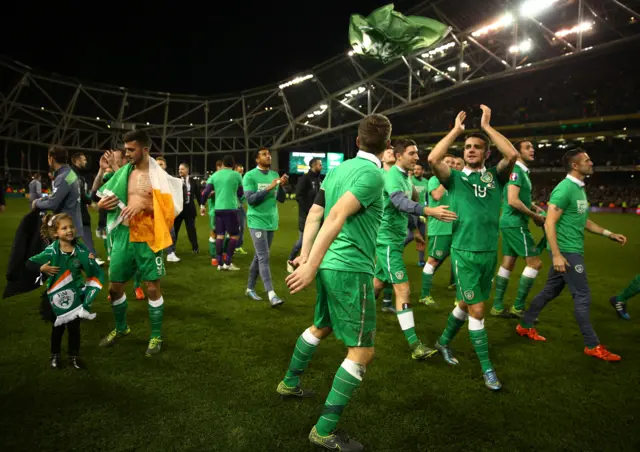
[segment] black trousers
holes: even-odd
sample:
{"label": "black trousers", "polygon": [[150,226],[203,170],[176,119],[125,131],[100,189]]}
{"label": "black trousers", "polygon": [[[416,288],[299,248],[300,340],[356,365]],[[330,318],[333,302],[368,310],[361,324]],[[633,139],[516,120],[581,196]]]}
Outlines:
{"label": "black trousers", "polygon": [[191,244],[193,251],[198,251],[199,249],[197,238],[197,234],[195,224],[196,216],[187,216],[185,217],[181,214],[175,218],[174,225],[175,235],[174,248],[177,244],[177,241],[179,237],[179,232],[183,222],[185,223],[189,240]]}
{"label": "black trousers", "polygon": [[58,326],[52,326],[51,339],[51,354],[61,354],[61,349],[62,339],[66,328],[68,332],[68,356],[78,356],[80,345],[80,319],[76,319],[71,322]]}

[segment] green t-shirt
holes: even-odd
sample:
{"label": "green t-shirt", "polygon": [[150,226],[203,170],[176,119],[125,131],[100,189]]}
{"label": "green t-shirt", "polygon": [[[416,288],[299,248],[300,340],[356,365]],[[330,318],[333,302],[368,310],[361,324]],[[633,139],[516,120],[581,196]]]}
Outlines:
{"label": "green t-shirt", "polygon": [[238,188],[242,186],[242,178],[239,173],[229,168],[223,168],[220,170],[215,172],[211,177],[212,183],[215,193],[215,210],[237,210],[238,206]]}
{"label": "green t-shirt", "polygon": [[391,194],[398,192],[403,192],[410,200],[412,195],[412,186],[407,173],[402,172],[397,166],[393,166],[384,176],[384,188],[382,196],[383,202],[383,214],[382,223],[378,234],[377,243],[381,245],[402,245],[406,236],[408,227],[408,214],[397,209],[393,204],[390,198]]}
{"label": "green t-shirt", "polygon": [[[383,183],[383,177],[376,164],[378,160],[371,154],[360,151],[357,157],[344,162],[330,172],[323,182],[322,188],[325,192],[325,218],[336,203],[346,192],[352,193],[359,201],[362,207],[358,213],[348,218],[340,232],[329,248],[319,268],[324,269],[373,274],[375,266],[375,257],[376,239],[379,231],[383,213],[382,199]],[[406,227],[403,233],[403,239],[406,234]]]}
{"label": "green t-shirt", "polygon": [[468,251],[477,252],[496,251],[498,242],[500,210],[504,184],[497,176],[497,169],[495,167],[479,171],[471,171],[466,168],[462,171],[450,170],[451,175],[446,185],[452,204],[452,210],[457,213],[458,219],[453,223],[452,234],[452,248]]}
{"label": "green t-shirt", "polygon": [[583,183],[577,179],[568,177],[559,183],[553,190],[549,203],[554,205],[563,210],[562,214],[556,225],[557,241],[560,251],[564,253],[573,253],[584,254],[584,232],[588,218],[589,210],[589,205]]}
{"label": "green t-shirt", "polygon": [[[277,203],[277,193],[280,187],[276,187],[268,193],[265,199],[257,205],[249,205],[247,213],[247,224],[250,229],[258,229],[270,231],[274,231],[278,229],[279,217]],[[258,192],[267,188],[274,180],[279,178],[278,172],[269,170],[266,173],[258,168],[254,168],[246,173],[243,179],[243,188],[245,193],[250,192]]]}
{"label": "green t-shirt", "polygon": [[528,174],[529,170],[524,165],[517,162],[510,176],[507,184],[505,185],[503,195],[502,214],[500,220],[500,228],[519,227],[528,227],[529,217],[509,205],[508,200],[508,188],[511,184],[520,188],[519,195],[519,199],[526,207],[530,208],[532,203],[532,185]]}
{"label": "green t-shirt", "polygon": [[[206,200],[208,213],[209,216],[214,216],[215,214],[215,193],[214,195],[210,197]],[[209,177],[206,182],[207,186],[209,184],[213,185],[213,177],[215,173],[210,176]]]}
{"label": "green t-shirt", "polygon": [[[434,176],[429,179],[427,189],[428,193],[429,207],[434,208],[442,205],[446,205],[450,206],[450,210],[453,210],[450,204],[449,190],[446,190],[440,200],[441,201],[436,201],[431,194],[434,190],[438,189],[441,184],[437,177]],[[427,230],[428,236],[434,236],[451,235],[452,233],[453,224],[451,223],[443,222],[433,217],[428,217],[428,226]]]}
{"label": "green t-shirt", "polygon": [[423,205],[427,205],[428,179],[424,177],[418,178],[412,175],[411,182],[419,196],[419,203]]}

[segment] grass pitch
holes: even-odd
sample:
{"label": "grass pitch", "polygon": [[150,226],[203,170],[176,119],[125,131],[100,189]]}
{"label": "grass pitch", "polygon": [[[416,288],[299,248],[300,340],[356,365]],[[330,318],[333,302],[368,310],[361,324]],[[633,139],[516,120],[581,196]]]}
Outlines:
{"label": "grass pitch", "polygon": [[[163,352],[150,360],[144,356],[149,330],[146,302],[135,301],[128,286],[130,335],[108,350],[98,348],[98,342],[114,325],[105,289],[94,304],[97,319],[83,322],[81,353],[90,369],[84,372],[48,369],[50,325],[38,319],[38,292],[3,301],[0,326],[0,451],[60,451],[64,450],[155,451],[304,451],[310,449],[306,437],[317,419],[336,370],[345,355],[344,346],[333,338],[322,341],[302,383],[319,391],[315,400],[280,401],[275,390],[287,367],[296,338],[312,321],[315,291],[312,287],[299,295],[288,296],[284,282],[287,256],[297,236],[297,207],[293,201],[280,206],[281,223],[272,247],[271,264],[276,290],[287,302],[280,309],[271,309],[266,302],[254,302],[243,296],[253,247],[247,233],[245,247],[251,254],[234,259],[242,271],[222,274],[211,267],[207,254],[207,219],[197,218],[202,255],[192,257],[185,231],[181,233],[177,250],[182,262],[169,265],[163,285],[165,312]],[[574,319],[570,295],[567,290],[542,313],[538,329],[549,341],[537,344],[515,335],[516,320],[486,319],[492,361],[505,388],[495,394],[484,388],[479,366],[464,327],[452,345],[461,363],[453,369],[438,356],[427,362],[413,362],[395,316],[379,313],[375,359],[338,425],[364,444],[369,451],[566,451],[639,450],[640,376],[640,297],[629,302],[631,322],[620,321],[607,301],[640,271],[640,216],[601,214],[591,217],[601,225],[630,237],[624,249],[603,238],[587,235],[587,270],[593,297],[592,320],[602,342],[624,359],[613,365],[582,355],[583,341]],[[435,308],[414,306],[418,337],[431,346],[444,328],[454,297],[446,288],[450,271],[447,263],[436,275],[432,294],[439,303]],[[0,272],[4,274],[14,231],[28,207],[25,201],[11,200],[0,219]],[[405,252],[415,302],[420,289],[420,273],[413,244]],[[523,264],[518,262],[505,301],[512,303]],[[550,260],[544,255],[545,266],[532,291],[532,297],[543,287]],[[258,292],[267,298],[259,281]]]}

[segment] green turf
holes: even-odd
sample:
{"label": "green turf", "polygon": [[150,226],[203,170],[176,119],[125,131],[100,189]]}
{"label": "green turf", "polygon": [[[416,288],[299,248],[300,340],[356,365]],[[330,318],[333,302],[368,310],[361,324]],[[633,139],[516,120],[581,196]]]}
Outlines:
{"label": "green turf", "polygon": [[[302,383],[319,391],[315,400],[281,401],[274,390],[286,370],[296,338],[312,321],[315,290],[308,289],[298,296],[288,296],[284,282],[287,255],[297,236],[296,206],[292,201],[281,207],[281,230],[276,234],[272,250],[272,268],[276,290],[287,302],[279,309],[271,309],[266,302],[249,301],[244,295],[248,265],[253,254],[250,241],[244,246],[251,254],[234,259],[241,272],[221,274],[212,268],[207,255],[191,256],[185,231],[181,233],[178,249],[181,263],[168,265],[168,275],[163,283],[165,306],[163,353],[150,359],[144,356],[149,330],[146,302],[135,301],[128,290],[132,334],[110,349],[99,349],[96,344],[114,325],[105,290],[94,304],[98,317],[82,324],[82,353],[90,369],[85,372],[53,371],[48,368],[49,326],[38,319],[39,292],[3,301],[0,335],[0,451],[108,450],[113,451],[205,450],[236,451],[308,451],[307,436],[318,415],[346,349],[332,337],[319,346]],[[505,388],[498,394],[485,389],[465,326],[452,344],[461,364],[452,369],[439,356],[428,362],[413,362],[395,316],[379,314],[375,359],[342,418],[340,426],[373,451],[469,451],[638,450],[640,398],[640,297],[630,301],[631,322],[619,321],[607,299],[625,285],[640,271],[640,217],[602,214],[591,217],[604,227],[631,237],[624,249],[601,237],[587,236],[587,269],[593,293],[592,320],[603,343],[624,358],[621,363],[611,364],[584,356],[581,336],[574,320],[571,298],[566,291],[543,312],[538,330],[549,339],[547,343],[535,343],[515,335],[515,321],[486,319],[493,361]],[[415,307],[417,334],[429,345],[439,337],[454,297],[446,288],[450,271],[447,263],[436,275],[432,294],[439,303],[437,308]],[[7,211],[0,215],[0,271],[3,275],[15,228],[27,208],[26,202],[10,200]],[[419,293],[420,273],[413,244],[405,252],[415,301]],[[513,300],[522,266],[519,262],[505,298],[508,306]],[[197,218],[201,250],[206,251],[207,226],[204,217]],[[544,268],[531,294],[541,290],[550,261],[545,255]],[[265,295],[259,281],[258,292]]]}

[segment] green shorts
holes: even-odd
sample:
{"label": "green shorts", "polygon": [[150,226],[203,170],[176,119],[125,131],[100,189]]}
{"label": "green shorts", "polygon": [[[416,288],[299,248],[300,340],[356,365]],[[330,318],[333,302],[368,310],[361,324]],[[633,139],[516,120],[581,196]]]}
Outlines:
{"label": "green shorts", "polygon": [[489,300],[492,287],[492,280],[494,276],[497,259],[497,251],[479,252],[475,252],[455,249],[451,248],[451,260],[453,267],[456,280],[456,299],[461,300],[470,305],[475,304]]}
{"label": "green shorts", "polygon": [[131,280],[136,272],[139,272],[141,281],[154,281],[158,280],[166,274],[164,261],[163,252],[154,253],[146,242],[130,242],[129,228],[121,224],[110,233],[111,249],[109,272],[109,279],[114,282],[119,282],[123,283]]}
{"label": "green shorts", "polygon": [[376,256],[377,258],[375,270],[375,278],[386,283],[396,284],[408,282],[408,277],[405,264],[403,258],[404,249],[402,244],[400,245],[387,245],[389,246],[379,245],[376,246]]}
{"label": "green shorts", "polygon": [[440,235],[436,236],[430,236],[428,239],[428,256],[440,261],[446,259],[450,254],[451,247],[452,241],[452,235]]}
{"label": "green shorts", "polygon": [[518,257],[527,257],[538,256],[542,253],[537,247],[531,233],[527,227],[510,227],[501,229],[502,239],[502,252],[503,256]]}
{"label": "green shorts", "polygon": [[336,337],[348,347],[373,347],[376,333],[376,311],[373,281],[371,274],[322,269],[317,272],[316,281],[317,294],[313,325],[318,328],[331,327]]}

